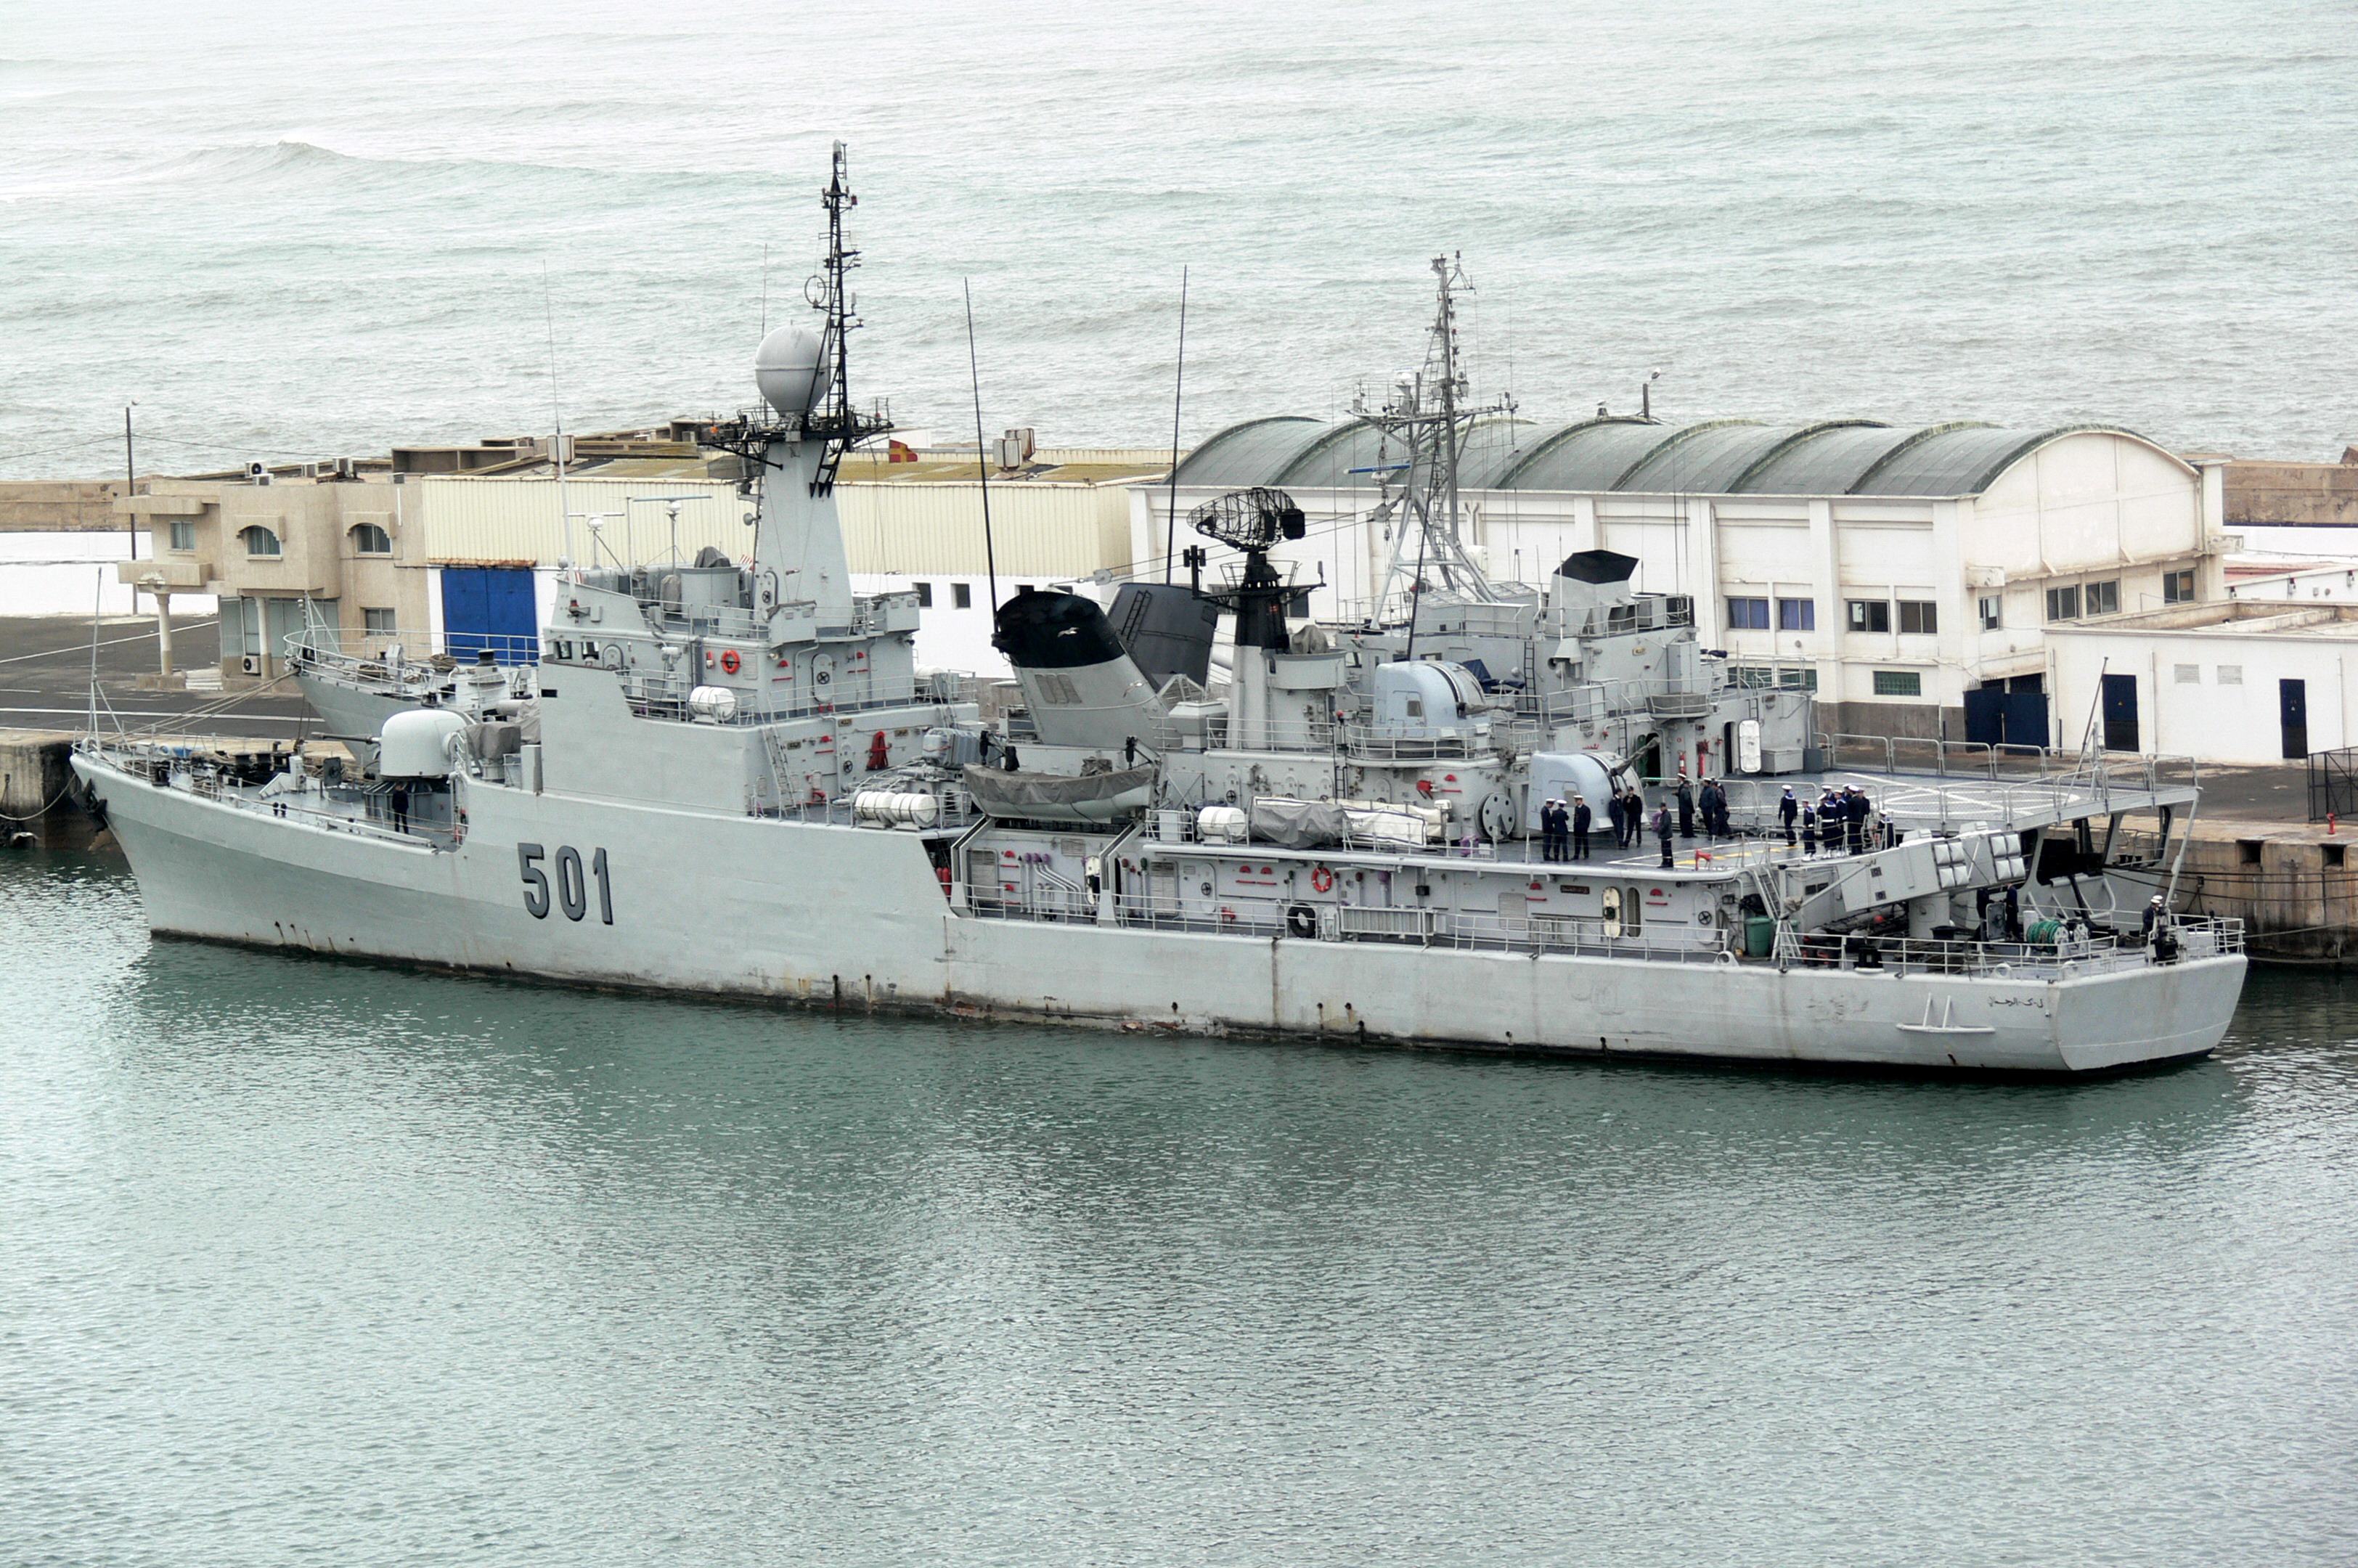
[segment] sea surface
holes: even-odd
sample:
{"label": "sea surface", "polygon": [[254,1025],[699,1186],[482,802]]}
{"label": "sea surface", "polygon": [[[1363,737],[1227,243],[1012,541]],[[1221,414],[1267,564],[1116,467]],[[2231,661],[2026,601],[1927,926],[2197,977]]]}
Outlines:
{"label": "sea surface", "polygon": [[2261,975],[2215,1059],[2147,1076],[2035,1087],[1509,1060],[913,1021],[603,996],[150,939],[119,861],[51,853],[0,862],[0,1563],[170,1568],[469,1564],[2348,1564],[2358,1551],[2358,1018],[2342,982]]}
{"label": "sea surface", "polygon": [[1639,5],[1158,0],[1101,7],[1027,0],[787,9],[739,3],[289,5],[234,0],[75,5],[0,2],[0,478],[117,474],[123,405],[136,400],[144,471],[380,452],[390,443],[583,428],[741,406],[760,327],[801,308],[831,140],[850,143],[864,265],[853,389],[941,439],[973,432],[960,284],[972,282],[986,427],[1032,425],[1047,444],[1169,442],[1181,274],[1189,275],[1184,440],[1266,413],[1330,414],[1420,354],[1434,254],[1457,252],[1477,291],[1467,330],[1479,383],[1543,418],[1630,407],[1651,371],[1663,416],[2121,423],[2175,447],[2330,461],[2358,436],[2348,376],[2358,298],[2358,14],[2347,0],[1858,0],[1845,5],[1689,0]]}

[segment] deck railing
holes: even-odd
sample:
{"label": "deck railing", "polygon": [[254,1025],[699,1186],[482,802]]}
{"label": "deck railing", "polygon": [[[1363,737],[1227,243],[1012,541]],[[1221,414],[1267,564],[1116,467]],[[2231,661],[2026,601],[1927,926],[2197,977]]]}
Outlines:
{"label": "deck railing", "polygon": [[1220,904],[1171,894],[1092,894],[1084,889],[1062,883],[1024,892],[968,887],[962,911],[977,918],[1094,924],[1265,940],[1367,942],[1469,950],[1639,958],[1650,961],[1734,963],[1911,976],[2047,979],[2120,971],[2244,952],[2243,922],[2219,917],[2178,916],[2168,928],[2169,942],[2149,946],[2136,937],[2102,933],[2049,943],[1915,939],[1781,930],[1768,955],[1744,957],[1741,926],[1658,921],[1630,925],[1601,917],[1548,916],[1522,919],[1430,906],[1366,906],[1326,902],[1232,899]]}
{"label": "deck railing", "polygon": [[2095,930],[2078,936],[2061,935],[2048,943],[1921,939],[1833,933],[1798,933],[1780,927],[1775,954],[1783,967],[1889,972],[1899,975],[1996,975],[2015,973],[2051,977],[2137,968],[2157,963],[2240,954],[2245,951],[2244,923],[2233,917],[2176,915],[2164,929],[2165,940],[2150,944],[2138,935]]}

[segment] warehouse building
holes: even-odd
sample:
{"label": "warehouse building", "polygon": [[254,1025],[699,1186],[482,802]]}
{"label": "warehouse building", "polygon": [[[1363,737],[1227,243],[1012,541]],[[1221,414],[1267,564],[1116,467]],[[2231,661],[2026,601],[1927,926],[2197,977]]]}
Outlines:
{"label": "warehouse building", "polygon": [[[113,503],[146,547],[115,570],[152,608],[219,611],[223,678],[276,676],[288,635],[364,653],[529,653],[547,606],[559,560],[602,566],[693,558],[708,546],[742,562],[751,550],[753,502],[740,492],[736,457],[702,450],[669,427],[635,435],[579,438],[560,487],[546,443],[532,439],[396,449],[389,460],[143,482],[146,492]],[[898,446],[891,453],[854,454],[841,468],[836,493],[858,592],[916,590],[921,600],[918,658],[931,667],[1003,674],[1005,663],[990,645],[990,568],[975,449],[925,451]],[[1125,570],[1130,542],[1128,481],[1168,471],[1168,455],[1098,449],[1039,450],[1026,438],[990,456],[990,528],[1001,590]]]}
{"label": "warehouse building", "polygon": [[[1689,596],[1740,680],[1817,690],[1829,730],[2052,744],[2044,632],[2095,615],[2222,599],[2222,476],[2127,430],[2093,425],[2023,430],[1966,421],[1904,428],[1855,419],[1780,426],[1726,419],[1678,427],[1634,417],[1603,416],[1554,426],[1499,418],[1475,427],[1460,463],[1465,533],[1493,578],[1537,584],[1571,552],[1603,547],[1639,558],[1640,589]],[[1252,484],[1286,489],[1310,517],[1310,534],[1293,554],[1317,614],[1347,619],[1369,612],[1393,545],[1386,524],[1372,521],[1378,473],[1401,460],[1369,426],[1279,416],[1236,424],[1196,447],[1176,474],[1178,535],[1193,505]],[[1172,517],[1169,494],[1142,485],[1131,498],[1132,557],[1159,571]]]}

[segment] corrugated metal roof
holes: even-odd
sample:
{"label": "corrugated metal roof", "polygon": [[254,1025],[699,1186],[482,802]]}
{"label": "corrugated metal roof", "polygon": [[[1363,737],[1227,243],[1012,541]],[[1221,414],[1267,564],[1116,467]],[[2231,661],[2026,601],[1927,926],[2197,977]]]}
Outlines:
{"label": "corrugated metal roof", "polygon": [[1529,456],[1502,477],[1498,487],[1503,489],[1606,492],[1675,433],[1674,427],[1649,421],[1606,418],[1583,421],[1565,427],[1557,436],[1534,446]]}
{"label": "corrugated metal roof", "polygon": [[1181,464],[1176,481],[1180,485],[1225,488],[1239,488],[1270,484],[1313,443],[1331,431],[1319,421],[1303,416],[1271,416],[1242,422],[1224,429],[1196,447]]}
{"label": "corrugated metal roof", "polygon": [[2073,433],[2100,433],[2135,437],[2134,433],[2106,426],[2079,425],[2043,430],[1963,426],[1939,427],[1922,433],[1924,438],[1896,449],[1862,478],[1854,492],[1864,494],[1927,496],[1976,493],[1988,488],[2007,468],[2042,445]]}
{"label": "corrugated metal roof", "polygon": [[[1971,420],[1902,429],[1856,418],[1775,426],[1725,419],[1676,427],[1625,416],[1606,416],[1548,427],[1503,419],[1484,422],[1469,436],[1459,470],[1462,489],[1588,492],[1954,497],[1985,492],[2006,470],[2048,442],[2082,432],[2116,436],[2163,450],[2136,432],[2112,426],[2077,425],[2047,428],[2003,428]],[[1181,466],[1178,483],[1201,489],[1273,485],[1304,488],[1372,488],[1373,476],[1358,472],[1380,461],[1376,433],[1358,422],[1330,426],[1309,418],[1287,416],[1245,422],[1214,436]]]}
{"label": "corrugated metal roof", "polygon": [[1356,421],[1321,428],[1279,471],[1278,485],[1306,490],[1371,487],[1375,475],[1352,470],[1365,470],[1382,461],[1400,461],[1400,452],[1382,452],[1379,434],[1372,427]]}
{"label": "corrugated metal roof", "polygon": [[1766,454],[1798,435],[1798,427],[1765,426],[1750,421],[1727,421],[1690,426],[1676,432],[1620,477],[1614,489],[1637,492],[1725,493],[1735,479]]}
{"label": "corrugated metal roof", "polygon": [[1845,495],[1874,465],[1897,447],[1916,438],[1917,433],[1866,421],[1830,421],[1801,428],[1759,457],[1752,466],[1728,481],[1730,492],[1788,495]]}

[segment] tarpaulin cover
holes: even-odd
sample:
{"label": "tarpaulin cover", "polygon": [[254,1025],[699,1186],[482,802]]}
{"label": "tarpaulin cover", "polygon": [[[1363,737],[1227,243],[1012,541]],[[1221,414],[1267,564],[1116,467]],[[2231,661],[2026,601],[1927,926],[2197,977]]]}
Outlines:
{"label": "tarpaulin cover", "polygon": [[1335,803],[1265,797],[1253,801],[1249,827],[1252,839],[1291,849],[1303,849],[1339,843],[1350,833],[1350,823],[1345,809]]}
{"label": "tarpaulin cover", "polygon": [[[1092,820],[1105,820],[1119,796],[1152,790],[1157,772],[1152,765],[1079,776],[1025,772],[1007,772],[968,764],[962,770],[966,787],[987,814],[997,816],[1036,817],[1065,819],[1082,815]],[[1142,792],[1135,804],[1142,807],[1148,795]],[[1094,812],[1076,809],[1094,806]]]}

